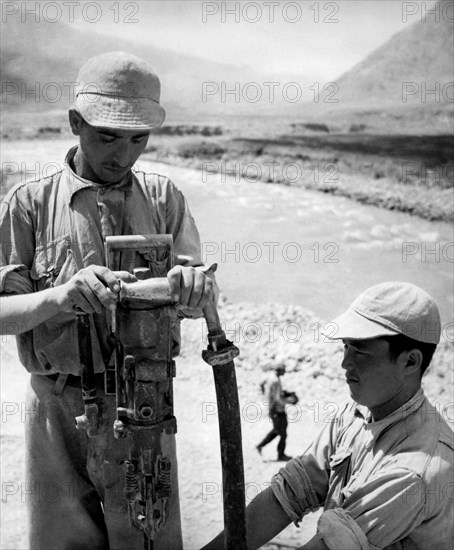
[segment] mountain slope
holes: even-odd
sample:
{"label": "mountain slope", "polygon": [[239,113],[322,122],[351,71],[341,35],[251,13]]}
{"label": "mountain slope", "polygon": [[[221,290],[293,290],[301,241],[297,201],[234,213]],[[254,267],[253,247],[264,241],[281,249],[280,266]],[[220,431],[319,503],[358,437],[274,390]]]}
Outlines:
{"label": "mountain slope", "polygon": [[[447,84],[453,82],[454,36],[454,24],[446,18],[441,17],[438,23],[433,16],[427,15],[425,22],[421,20],[414,23],[397,34],[338,79],[340,106],[350,105],[361,106],[387,106],[403,104],[429,103],[450,104],[446,100],[453,97],[453,88]],[[448,13],[443,7],[448,1],[439,3],[441,13]],[[439,90],[438,97],[423,91],[436,90]]]}
{"label": "mountain slope", "polygon": [[[79,68],[92,56],[109,51],[128,51],[147,60],[160,76],[162,84],[163,95],[162,99],[168,108],[190,109],[199,101],[201,84],[205,80],[216,80],[222,73],[228,74],[235,71],[235,67],[207,61],[201,63],[200,59],[166,50],[134,43],[117,36],[110,37],[83,32],[72,26],[61,23],[49,23],[43,20],[38,24],[33,21],[20,22],[13,19],[2,25],[2,61],[1,65],[2,81],[10,84],[9,90],[15,90],[15,85],[24,90],[38,90],[39,102],[35,101],[33,94],[23,94],[12,94],[7,97],[6,107],[13,105],[35,109],[66,109],[71,102],[69,83],[76,82]],[[48,85],[52,82],[56,83],[62,92],[61,100],[56,102],[50,101],[55,95],[56,86]],[[186,88],[190,93],[183,93]],[[46,90],[49,97],[45,97]]]}
{"label": "mountain slope", "polygon": [[[24,97],[17,93],[3,94],[3,110],[23,108],[37,110],[67,109],[70,104],[70,86],[64,83],[72,83],[76,81],[79,68],[92,56],[109,51],[126,51],[144,58],[158,72],[162,85],[162,102],[164,107],[175,115],[194,116],[208,114],[277,114],[294,110],[294,106],[278,96],[273,104],[266,100],[256,103],[244,100],[244,95],[237,102],[231,94],[226,102],[221,96],[222,82],[228,90],[236,83],[265,82],[274,80],[273,75],[252,70],[247,66],[216,62],[189,55],[130,41],[122,38],[120,26],[116,37],[84,32],[71,25],[62,22],[52,23],[42,20],[38,23],[32,20],[21,23],[19,19],[12,18],[1,24],[2,36],[2,59],[1,64],[2,82],[9,85],[5,90],[34,90],[36,86],[40,97],[38,103],[30,92]],[[56,86],[45,86],[51,82],[57,83],[62,91],[61,100],[53,102],[42,97],[47,90],[49,96],[55,97]],[[214,83],[214,88],[218,87],[218,92],[202,100],[203,83]]]}
{"label": "mountain slope", "polygon": [[[218,115],[291,117],[296,120],[311,117],[318,119],[331,112],[325,123],[332,129],[348,128],[353,123],[360,126],[364,121],[370,128],[383,127],[385,132],[414,128],[415,120],[426,133],[443,133],[451,128],[453,122],[452,105],[453,87],[447,84],[453,81],[454,33],[453,23],[442,17],[438,23],[429,14],[426,21],[410,24],[337,80],[339,89],[335,96],[339,103],[293,103],[286,101],[278,91],[273,102],[268,101],[265,89],[261,100],[257,102],[246,100],[243,87],[238,102],[231,95],[223,102],[220,91],[223,82],[231,90],[234,83],[273,82],[276,77],[246,67],[212,61],[124,39],[121,35],[121,25],[115,37],[80,31],[75,25],[28,20],[23,24],[19,19],[11,18],[1,25],[2,56],[1,60],[3,113],[15,119],[17,113],[26,110],[33,112],[65,111],[71,103],[69,83],[75,83],[79,69],[91,56],[108,51],[124,50],[144,58],[156,69],[162,82],[162,103],[172,118],[197,120],[206,116]],[[202,100],[202,83],[212,83],[220,88],[218,93]],[[308,90],[313,80],[302,81],[301,76],[289,75],[288,81],[298,81],[303,89]],[[373,111],[373,121],[363,120],[363,111]],[[403,83],[408,83],[406,101],[402,97]],[[430,93],[424,94],[424,85],[428,90],[437,89],[437,97]],[[55,95],[60,89],[61,97],[55,100]],[[443,0],[444,6],[452,0]],[[169,28],[169,41],[173,34]]]}

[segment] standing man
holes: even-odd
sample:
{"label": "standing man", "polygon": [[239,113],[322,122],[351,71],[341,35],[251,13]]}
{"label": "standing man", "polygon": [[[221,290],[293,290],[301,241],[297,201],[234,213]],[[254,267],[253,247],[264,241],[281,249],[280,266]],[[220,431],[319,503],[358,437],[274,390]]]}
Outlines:
{"label": "standing man", "polygon": [[[258,495],[247,507],[248,550],[257,549],[274,537],[293,521],[297,525],[307,513],[323,507],[315,536],[298,550],[404,550],[451,550],[454,537],[454,511],[452,490],[454,486],[454,434],[436,407],[429,403],[421,387],[421,379],[430,362],[441,335],[441,325],[439,311],[433,299],[421,289],[411,284],[400,282],[387,282],[369,288],[357,298],[346,312],[334,321],[337,331],[334,338],[344,341],[344,358],[342,364],[352,401],[340,405],[337,413],[303,454],[293,459],[273,477],[271,486]],[[222,550],[222,537],[218,535],[204,550]]]}
{"label": "standing man", "polygon": [[[79,73],[75,105],[69,111],[69,124],[79,143],[68,152],[63,169],[40,180],[17,185],[9,192],[1,206],[0,228],[1,242],[0,284],[1,333],[16,334],[20,360],[31,376],[27,397],[27,411],[36,411],[26,426],[26,486],[45,495],[48,488],[58,492],[58,500],[29,498],[30,547],[37,550],[84,549],[143,549],[143,534],[129,527],[123,488],[124,474],[122,462],[127,455],[127,441],[113,439],[112,428],[116,410],[115,397],[104,393],[104,371],[113,362],[113,343],[107,323],[107,311],[114,308],[120,280],[133,281],[127,259],[122,256],[119,271],[113,272],[105,265],[105,238],[110,235],[169,234],[173,235],[175,267],[167,273],[172,298],[180,304],[180,316],[198,316],[212,294],[214,283],[203,271],[199,235],[184,196],[165,176],[134,171],[133,166],[146,147],[150,130],[162,124],[166,113],[160,105],[160,79],[145,61],[122,51],[100,55],[89,60]],[[83,413],[74,307],[91,314],[93,355],[100,405],[105,417],[103,433],[88,440],[86,433],[75,429],[74,417]],[[178,490],[174,488],[169,504],[169,523],[154,542],[154,550],[182,550]],[[175,441],[173,435],[163,435],[163,451],[172,461],[173,488],[177,487]],[[163,274],[163,259],[138,255],[139,266],[149,267],[154,274]],[[179,352],[179,324],[173,329],[173,355]]]}
{"label": "standing man", "polygon": [[269,406],[269,415],[273,424],[273,428],[256,448],[261,455],[263,447],[279,436],[279,440],[277,448],[278,456],[277,461],[287,461],[292,458],[285,454],[288,421],[285,407],[286,403],[280,379],[285,373],[286,368],[284,363],[279,363],[275,368],[273,376],[267,383],[261,385],[263,394],[267,384],[267,394]]}

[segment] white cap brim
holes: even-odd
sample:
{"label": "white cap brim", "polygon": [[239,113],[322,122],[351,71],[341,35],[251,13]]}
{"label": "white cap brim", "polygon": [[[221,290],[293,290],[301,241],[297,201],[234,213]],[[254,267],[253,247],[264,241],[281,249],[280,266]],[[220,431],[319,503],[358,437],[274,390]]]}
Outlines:
{"label": "white cap brim", "polygon": [[343,314],[338,317],[333,321],[329,323],[329,329],[320,331],[328,338],[334,340],[339,339],[349,339],[364,340],[376,338],[384,336],[394,336],[401,333],[367,318],[353,310],[349,309]]}
{"label": "white cap brim", "polygon": [[125,99],[94,94],[79,94],[76,99],[76,107],[87,123],[93,126],[117,129],[134,130],[149,130],[161,126],[165,118],[165,110],[154,100],[147,98],[127,98]]}

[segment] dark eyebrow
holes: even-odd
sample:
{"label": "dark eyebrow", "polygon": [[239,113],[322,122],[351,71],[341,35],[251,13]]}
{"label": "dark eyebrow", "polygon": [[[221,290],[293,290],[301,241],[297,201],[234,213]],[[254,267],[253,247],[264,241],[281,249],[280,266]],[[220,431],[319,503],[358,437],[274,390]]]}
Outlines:
{"label": "dark eyebrow", "polygon": [[[119,138],[123,136],[118,136],[116,133],[112,132],[107,129],[106,130],[102,129],[104,130],[100,130],[96,133],[103,135],[111,137]],[[134,139],[141,138],[145,137],[149,135],[149,132],[144,132],[144,133],[136,135],[130,136]]]}
{"label": "dark eyebrow", "polygon": [[353,345],[358,351],[363,352],[369,353],[371,350],[370,346],[369,344],[370,340],[363,340],[361,341],[355,341],[354,340]]}
{"label": "dark eyebrow", "polygon": [[108,130],[100,130],[96,132],[99,134],[106,135],[110,137],[120,137],[115,134],[116,133],[111,132]]}
{"label": "dark eyebrow", "polygon": [[344,344],[347,343],[351,346],[361,351],[367,348],[367,341],[361,340],[349,340],[345,339],[347,340],[343,340]]}

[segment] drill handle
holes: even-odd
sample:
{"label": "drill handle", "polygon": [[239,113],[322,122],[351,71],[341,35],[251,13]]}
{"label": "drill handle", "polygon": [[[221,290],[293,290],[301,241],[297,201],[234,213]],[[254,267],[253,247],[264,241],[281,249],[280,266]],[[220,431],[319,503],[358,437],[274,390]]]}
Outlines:
{"label": "drill handle", "polygon": [[[159,307],[177,305],[171,300],[168,278],[150,278],[131,283],[126,283],[120,280],[120,289],[117,300],[122,305],[134,309]],[[221,325],[215,302],[213,294],[207,305],[202,309],[207,325],[209,334],[218,335],[222,332]],[[207,275],[213,275],[218,265],[214,264],[204,273]]]}

